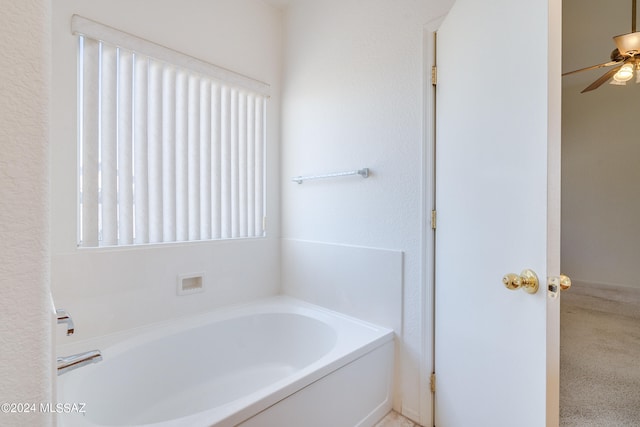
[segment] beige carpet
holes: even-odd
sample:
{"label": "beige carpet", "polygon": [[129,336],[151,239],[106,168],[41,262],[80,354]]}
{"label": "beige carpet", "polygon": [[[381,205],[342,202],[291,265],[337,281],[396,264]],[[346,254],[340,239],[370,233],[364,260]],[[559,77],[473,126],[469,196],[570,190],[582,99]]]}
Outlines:
{"label": "beige carpet", "polygon": [[576,283],[573,287],[562,295],[561,310],[561,339],[560,426],[565,427],[609,427],[640,426],[640,289],[601,287]]}

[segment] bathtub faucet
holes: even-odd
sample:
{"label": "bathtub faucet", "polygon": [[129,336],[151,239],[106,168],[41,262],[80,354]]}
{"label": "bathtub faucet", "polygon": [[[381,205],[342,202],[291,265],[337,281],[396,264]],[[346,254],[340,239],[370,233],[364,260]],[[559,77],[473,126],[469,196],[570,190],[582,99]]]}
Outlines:
{"label": "bathtub faucet", "polygon": [[66,324],[67,326],[67,335],[72,335],[74,332],[74,324],[72,319],[70,315],[63,309],[56,309],[57,323],[58,324]]}
{"label": "bathtub faucet", "polygon": [[98,349],[90,351],[73,355],[64,357],[57,357],[57,371],[58,375],[61,375],[72,370],[79,368],[86,365],[99,362],[103,360],[101,353]]}

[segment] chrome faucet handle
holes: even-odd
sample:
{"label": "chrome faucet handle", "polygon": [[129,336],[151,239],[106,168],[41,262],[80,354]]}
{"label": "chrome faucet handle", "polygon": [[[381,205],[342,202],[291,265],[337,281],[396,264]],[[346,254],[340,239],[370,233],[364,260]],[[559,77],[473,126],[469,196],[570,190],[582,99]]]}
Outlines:
{"label": "chrome faucet handle", "polygon": [[67,336],[72,335],[74,332],[74,324],[72,319],[70,315],[63,309],[56,309],[57,323],[58,324],[66,324],[67,326]]}
{"label": "chrome faucet handle", "polygon": [[57,363],[57,374],[58,376],[70,371],[93,363],[97,363],[103,360],[100,350],[94,350],[65,357],[57,357],[56,361]]}

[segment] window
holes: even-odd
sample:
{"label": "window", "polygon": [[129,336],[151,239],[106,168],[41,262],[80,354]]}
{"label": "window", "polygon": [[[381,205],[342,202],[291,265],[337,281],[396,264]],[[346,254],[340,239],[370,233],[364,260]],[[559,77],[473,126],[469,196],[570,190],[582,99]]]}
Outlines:
{"label": "window", "polygon": [[265,84],[75,15],[72,26],[79,40],[79,246],[90,247],[207,240],[264,236],[265,192],[265,125],[269,86]]}

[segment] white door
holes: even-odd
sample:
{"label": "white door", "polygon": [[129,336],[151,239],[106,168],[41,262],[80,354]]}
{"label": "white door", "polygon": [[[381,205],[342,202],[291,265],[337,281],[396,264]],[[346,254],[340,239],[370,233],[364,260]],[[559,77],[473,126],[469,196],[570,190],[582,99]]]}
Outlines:
{"label": "white door", "polygon": [[[559,299],[551,299],[547,292],[547,277],[559,275],[560,133],[560,0],[457,0],[437,32],[436,143],[436,191],[437,227],[436,233],[435,396],[435,426],[440,427],[503,427],[554,426],[558,424],[559,328]],[[540,290],[535,294],[505,288],[501,280],[506,273],[519,273],[526,268],[534,270],[540,278]]]}

